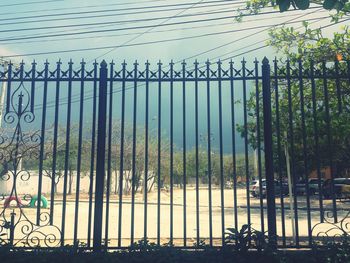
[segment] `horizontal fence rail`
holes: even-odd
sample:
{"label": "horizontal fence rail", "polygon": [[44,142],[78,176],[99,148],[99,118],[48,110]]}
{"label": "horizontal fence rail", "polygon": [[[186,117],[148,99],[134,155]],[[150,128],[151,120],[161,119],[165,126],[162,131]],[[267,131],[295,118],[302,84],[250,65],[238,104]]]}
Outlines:
{"label": "horizontal fence rail", "polygon": [[183,247],[222,246],[238,243],[237,231],[248,237],[251,248],[256,246],[253,237],[259,232],[266,233],[270,243],[276,243],[278,247],[309,247],[324,236],[331,238],[348,233],[350,185],[349,173],[350,123],[349,107],[350,63],[345,61],[269,61],[265,58],[262,63],[258,61],[189,63],[118,63],[61,63],[38,65],[34,61],[30,66],[22,62],[18,67],[10,63],[0,71],[2,90],[0,149],[0,192],[2,196],[0,214],[0,244],[21,247],[60,247],[70,245],[98,250],[151,244]]}

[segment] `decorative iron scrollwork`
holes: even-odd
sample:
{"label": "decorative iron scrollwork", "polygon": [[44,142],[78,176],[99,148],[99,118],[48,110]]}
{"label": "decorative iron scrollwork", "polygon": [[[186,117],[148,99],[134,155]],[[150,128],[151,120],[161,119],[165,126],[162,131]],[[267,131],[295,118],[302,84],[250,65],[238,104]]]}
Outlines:
{"label": "decorative iron scrollwork", "polygon": [[350,234],[350,211],[347,211],[343,217],[339,220],[335,220],[334,215],[332,211],[327,211],[324,215],[324,221],[319,223],[315,224],[312,229],[312,232],[316,237],[321,238],[327,238],[328,241],[330,238],[335,239],[342,236],[349,236]]}
{"label": "decorative iron scrollwork", "polygon": [[[33,122],[35,118],[34,112],[31,111],[31,97],[23,82],[20,82],[19,86],[11,94],[7,94],[10,104],[4,116],[4,122],[8,127],[0,135],[0,162],[6,167],[4,172],[0,176],[1,181],[11,182],[10,194],[1,198],[4,202],[4,206],[0,212],[0,245],[35,247],[41,246],[50,247],[59,246],[61,233],[59,228],[50,224],[50,215],[46,212],[40,212],[39,225],[31,218],[26,214],[22,200],[18,192],[17,185],[19,181],[25,182],[31,180],[31,171],[23,170],[20,164],[23,158],[38,159],[38,149],[42,142],[39,131],[27,132],[23,131],[25,125]],[[11,200],[15,200],[17,204],[15,208],[9,205]],[[30,195],[25,195],[23,200],[30,198]],[[21,69],[23,72],[23,65]]]}

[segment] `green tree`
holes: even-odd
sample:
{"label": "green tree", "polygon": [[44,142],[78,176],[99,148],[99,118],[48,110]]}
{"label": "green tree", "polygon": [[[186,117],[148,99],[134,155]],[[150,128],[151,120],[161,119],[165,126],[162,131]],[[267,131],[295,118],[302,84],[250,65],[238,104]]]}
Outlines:
{"label": "green tree", "polygon": [[[277,155],[283,156],[283,148],[278,154],[277,149],[277,112],[279,116],[279,124],[282,147],[285,139],[290,143],[293,138],[294,156],[294,167],[297,175],[306,174],[316,169],[318,163],[324,167],[330,165],[330,153],[331,153],[336,174],[346,173],[350,167],[349,163],[350,151],[350,107],[350,90],[349,79],[345,77],[348,73],[348,63],[339,60],[349,58],[350,37],[348,27],[344,27],[342,32],[334,34],[332,38],[325,38],[320,30],[311,30],[306,22],[302,32],[289,28],[274,29],[270,31],[270,39],[269,44],[288,59],[288,64],[285,63],[285,59],[279,61],[278,75],[290,74],[291,79],[290,83],[283,81],[278,81],[279,96],[277,101],[275,95],[275,87],[276,81],[272,76],[272,102],[274,151],[277,168]],[[252,117],[247,126],[249,142],[252,147],[256,149],[256,136],[257,132],[256,115],[256,99],[255,93],[250,96],[247,106],[249,112]],[[304,132],[306,136],[305,159],[304,155],[304,145],[303,136]],[[238,129],[244,137],[244,128],[241,124]],[[260,91],[260,110],[262,107],[261,86]],[[313,83],[310,77],[311,73],[315,76]],[[290,125],[292,125],[294,134],[292,138]],[[304,113],[304,119],[305,127],[303,124],[302,113]],[[275,111],[278,101],[279,111]],[[262,110],[259,120],[263,120]],[[261,140],[263,140],[263,131],[261,131]],[[284,133],[288,133],[288,137],[284,138]],[[318,150],[315,143],[318,139]],[[305,161],[307,161],[307,166],[305,171]],[[326,74],[327,81],[323,79]]]}
{"label": "green tree", "polygon": [[322,6],[327,10],[335,10],[338,12],[334,15],[331,15],[334,21],[344,16],[349,14],[350,10],[350,4],[349,0],[250,0],[246,2],[246,6],[242,9],[238,9],[239,15],[238,20],[242,19],[242,17],[248,14],[256,14],[262,11],[262,9],[272,7],[278,7],[281,12],[287,11],[292,8],[297,9],[305,10],[309,8],[311,4],[316,4]]}

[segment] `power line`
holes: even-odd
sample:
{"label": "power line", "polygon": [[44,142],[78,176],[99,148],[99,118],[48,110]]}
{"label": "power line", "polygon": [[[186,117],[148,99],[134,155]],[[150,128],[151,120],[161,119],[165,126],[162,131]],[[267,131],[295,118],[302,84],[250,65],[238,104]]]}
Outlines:
{"label": "power line", "polygon": [[[147,3],[160,2],[165,2],[168,0],[151,0],[149,1],[140,1],[124,3],[111,3],[100,5],[79,6],[63,8],[59,8],[35,10],[25,11],[15,12],[11,12],[11,14],[15,14],[28,13],[33,14],[31,13],[46,12],[66,10],[70,10],[75,9],[73,10],[81,9],[99,7],[104,7],[109,6],[107,7],[115,6],[119,6],[130,5]],[[219,0],[217,1],[211,1],[214,2],[226,2],[230,1],[234,2],[235,1],[240,1],[238,0]],[[4,15],[8,15],[8,13],[0,13],[0,16]],[[169,6],[167,5],[160,5],[163,6]],[[192,3],[186,3],[189,5]],[[206,3],[210,2],[208,1],[209,2],[204,2]]]}
{"label": "power line", "polygon": [[[221,23],[205,25],[186,27],[175,28],[173,29],[160,30],[144,33],[146,34],[161,33],[177,31],[182,31],[195,29],[202,28],[216,27],[221,26],[232,25],[232,22],[223,22],[225,23]],[[63,38],[39,40],[27,41],[9,42],[9,44],[21,44],[36,43],[51,42],[62,41],[79,40],[92,38],[90,36],[86,36],[84,37],[79,37]],[[133,33],[116,34],[108,35],[102,35],[94,36],[101,38],[125,36],[137,35],[141,33],[140,32],[137,32]],[[270,20],[272,18],[268,17],[266,18],[259,18],[252,20],[243,20],[240,24],[248,23],[252,22]],[[300,14],[287,14],[285,15],[277,16],[272,19],[280,19],[282,18],[296,16]],[[321,13],[327,12],[327,10],[323,10],[319,13],[323,12]],[[315,12],[311,12],[307,14],[310,14]],[[265,30],[264,30],[260,32],[267,31]],[[214,47],[213,50],[215,49]]]}
{"label": "power line", "polygon": [[[118,12],[123,11],[128,9],[111,9],[97,10],[82,12],[65,13],[59,14],[40,15],[23,17],[11,18],[6,18],[0,19],[0,21],[12,21],[5,23],[1,23],[1,26],[6,25],[11,25],[33,23],[44,22],[63,21],[80,19],[95,18],[106,17],[118,15],[118,16],[123,15],[132,15],[146,13],[163,12],[174,11],[184,9],[186,9],[187,4],[181,4],[177,5],[156,6],[159,7],[171,7],[175,6],[174,8],[149,10],[145,7],[141,7],[136,9],[146,9],[148,10],[135,11],[113,14],[104,14],[107,12]],[[243,4],[246,2],[237,0],[233,1],[223,0],[225,1],[215,1],[202,3],[202,5],[194,7],[191,9],[206,8],[220,6],[225,6]],[[88,14],[91,13],[94,15],[86,16],[80,16],[57,18],[43,19],[37,20],[23,21],[13,22],[13,20],[19,20],[35,18],[39,18],[57,16],[64,16],[75,15]],[[217,2],[222,2],[224,3],[212,5]],[[104,13],[100,15],[96,15],[96,13]],[[203,4],[208,4],[204,6]],[[181,6],[183,7],[176,7]]]}
{"label": "power line", "polygon": [[[190,57],[186,58],[187,59],[191,59],[210,52],[217,49],[222,48],[235,43],[241,40],[243,40],[250,37],[255,36],[273,28],[275,26],[271,26],[271,27],[261,30],[257,32],[253,32],[253,33],[238,39],[231,41],[228,42],[215,47],[196,54]],[[278,26],[282,26],[284,25],[289,24],[297,19],[307,16],[320,11],[324,9],[320,8],[310,12],[300,15],[296,17],[283,22]],[[262,40],[261,40],[252,44],[238,49],[239,50],[245,49],[245,48],[256,45],[257,43],[261,43],[266,41],[269,39],[267,38]],[[237,48],[235,51],[231,51],[224,54],[211,59],[211,60],[220,58],[223,56],[237,51]],[[324,18],[317,17],[316,19],[315,17],[316,22]],[[307,20],[310,21],[310,20],[311,19]]]}
{"label": "power line", "polygon": [[[229,60],[242,55],[248,53],[256,51],[264,48],[268,46],[269,45],[264,45],[260,46],[256,48],[246,51],[237,55],[231,56],[223,59],[220,61],[224,61]],[[346,19],[345,19],[341,21],[335,22],[337,23],[332,23],[325,26],[320,27],[319,29],[323,29],[339,24],[343,23],[350,20],[350,18]],[[326,18],[323,18],[321,19],[320,20],[315,22],[315,23],[320,21],[321,20]]]}
{"label": "power line", "polygon": [[46,0],[44,1],[35,1],[22,3],[18,3],[6,4],[0,5],[0,7],[7,7],[23,5],[29,5],[38,4],[52,2],[50,3],[55,2],[61,2],[65,0]]}
{"label": "power line", "polygon": [[[221,61],[227,60],[231,58],[240,56],[251,52],[256,51],[263,48],[267,47],[267,45],[263,45],[263,46],[258,47],[244,52],[229,58],[225,58],[225,59]],[[201,55],[208,52],[213,51],[210,49],[205,52],[200,52],[202,53],[189,57],[188,57],[182,60],[180,60],[174,63],[175,64],[179,63],[185,60],[193,58],[195,56]],[[248,47],[253,46],[262,42],[264,42],[268,39],[264,39],[264,40],[256,42],[252,44],[235,50],[236,51],[244,49]],[[301,17],[293,18],[295,19],[312,14],[313,13],[318,11],[316,10],[317,11],[310,12],[306,14],[299,16]],[[221,55],[217,57],[211,58],[210,60],[216,59],[221,57],[227,54],[226,52],[224,55]],[[316,23],[326,18],[320,18],[316,21],[311,23]],[[255,33],[248,35],[248,37],[257,34]],[[242,40],[246,38],[247,37],[244,37],[237,40]],[[129,87],[131,88],[126,88],[126,90],[131,89],[134,87]],[[76,97],[78,98],[79,96],[78,94],[77,96],[73,96],[73,98]],[[285,22],[282,24],[286,24],[289,20]],[[116,90],[115,92],[120,92],[120,90]],[[335,24],[331,24],[326,27],[333,25]],[[89,99],[94,98],[90,96]],[[230,44],[231,43],[226,43],[226,45]],[[54,103],[54,101],[51,102]],[[200,67],[201,68],[204,66]]]}
{"label": "power line", "polygon": [[[89,23],[72,24],[64,25],[46,26],[40,27],[22,28],[12,29],[0,30],[0,33],[17,32],[23,31],[42,30],[48,30],[60,28],[82,27],[89,26],[97,26],[109,24],[131,23],[145,22],[161,20],[169,18],[169,16],[164,16],[162,17],[143,18],[141,19],[122,20],[112,21],[99,22]],[[177,16],[177,18],[189,17],[196,16],[210,15],[228,13],[233,12],[230,10],[223,10],[225,11],[221,11],[211,12],[213,11],[199,13],[187,14]]]}
{"label": "power line", "polygon": [[[192,5],[186,9],[179,12],[173,16],[168,18],[165,20],[164,20],[157,25],[148,29],[137,36],[123,43],[123,45],[129,44],[130,43],[140,37],[147,33],[152,31],[155,28],[164,24],[172,19],[177,17],[188,10],[194,7],[198,4],[200,4],[204,1],[202,0],[200,0]],[[119,48],[120,47],[113,47],[112,49],[102,54],[95,58],[95,60],[100,58],[108,54],[109,54]]]}
{"label": "power line", "polygon": [[[20,37],[8,38],[0,39],[0,42],[9,41],[19,40],[23,40],[39,38],[46,38],[64,36],[74,35],[89,34],[93,33],[110,32],[118,31],[131,30],[140,29],[151,28],[155,26],[153,25],[146,25],[144,26],[138,26],[122,28],[113,29],[97,30],[87,31],[72,33],[53,34],[43,35]],[[169,26],[185,24],[193,23],[197,23],[213,21],[239,17],[236,14],[232,16],[217,17],[195,20],[193,20],[177,22],[157,25],[160,26]],[[268,12],[260,13],[257,15],[262,15],[279,13],[279,11],[272,11]],[[253,14],[247,14],[249,15],[244,15],[247,17],[255,15]],[[299,11],[297,10],[291,10],[288,12]],[[204,14],[199,14],[202,15]]]}
{"label": "power line", "polygon": [[[259,29],[279,25],[280,23],[272,25],[257,26],[248,28],[240,29],[215,32],[184,37],[165,39],[152,41],[135,43],[131,44],[125,44],[109,46],[94,47],[86,48],[70,49],[45,52],[41,52],[21,54],[2,56],[5,58],[17,57],[36,56],[40,55],[59,54],[67,53],[72,52],[78,52],[96,50],[100,50],[116,48],[122,48],[136,46],[140,46],[154,44],[170,42],[184,40],[192,39],[211,36],[219,35],[237,32],[241,32],[246,30]],[[291,24],[296,23],[302,21],[296,21],[287,23],[285,24]],[[319,18],[312,18],[310,20],[321,19]],[[325,18],[330,17],[326,16]]]}
{"label": "power line", "polygon": [[[73,10],[82,9],[98,7],[113,6],[118,6],[131,5],[145,3],[160,2],[164,2],[168,0],[147,0],[145,1],[140,1],[124,3],[111,4],[111,3],[99,5],[80,6],[60,8],[42,9],[35,9],[23,11],[19,11],[11,12],[11,15],[18,14],[23,14],[30,13],[30,14],[42,12],[60,11],[63,10],[70,10],[75,9]],[[9,13],[0,13],[0,17],[1,16],[9,15]],[[60,0],[63,1],[65,0]]]}
{"label": "power line", "polygon": [[[234,43],[252,36],[258,34],[255,32],[251,34],[249,34],[249,35],[235,40],[224,44],[216,47],[214,49],[218,49],[223,47]],[[322,9],[319,9],[308,13],[286,21],[287,22],[282,23],[282,25],[292,21],[299,18],[309,15],[318,11]],[[211,49],[210,49],[192,56],[185,58],[184,60],[190,59],[197,56],[202,55],[209,52],[213,50],[213,48]],[[259,42],[253,44],[239,49],[237,50],[241,50],[246,48],[257,44],[263,41],[259,41]],[[175,62],[175,64],[184,61],[182,60]],[[265,29],[264,32],[265,31],[269,29]],[[96,59],[99,58],[98,56]],[[263,32],[262,31],[258,31],[261,32]],[[261,49],[261,48],[262,47],[258,48]],[[212,57],[211,61],[213,59]],[[263,42],[265,41],[264,39]],[[320,18],[319,20],[321,20]],[[272,28],[271,26],[270,28]],[[232,53],[231,51],[230,53]],[[247,53],[249,53],[248,51]]]}

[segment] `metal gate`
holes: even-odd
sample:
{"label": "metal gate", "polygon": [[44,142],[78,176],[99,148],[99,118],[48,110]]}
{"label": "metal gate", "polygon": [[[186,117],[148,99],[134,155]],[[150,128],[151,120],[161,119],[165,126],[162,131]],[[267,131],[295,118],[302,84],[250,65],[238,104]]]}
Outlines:
{"label": "metal gate", "polygon": [[274,61],[272,71],[266,57],[261,64],[257,61],[198,63],[174,62],[164,65],[160,62],[153,68],[147,61],[144,66],[136,62],[131,65],[101,62],[90,64],[83,62],[77,67],[70,61],[66,67],[59,60],[54,67],[47,62],[41,68],[34,62],[30,65],[21,64],[17,67],[11,63],[0,72],[0,80],[6,93],[0,139],[0,159],[2,166],[0,188],[2,203],[0,224],[1,244],[19,247],[62,247],[66,245],[91,248],[97,251],[103,248],[124,248],[137,243],[186,247],[225,246],[225,233],[229,228],[240,229],[246,224],[249,236],[255,230],[268,233],[269,243],[284,247],[297,247],[310,246],[323,235],[331,237],[349,232],[347,226],[350,191],[347,187],[349,129],[349,94],[350,68],[348,62]]}

